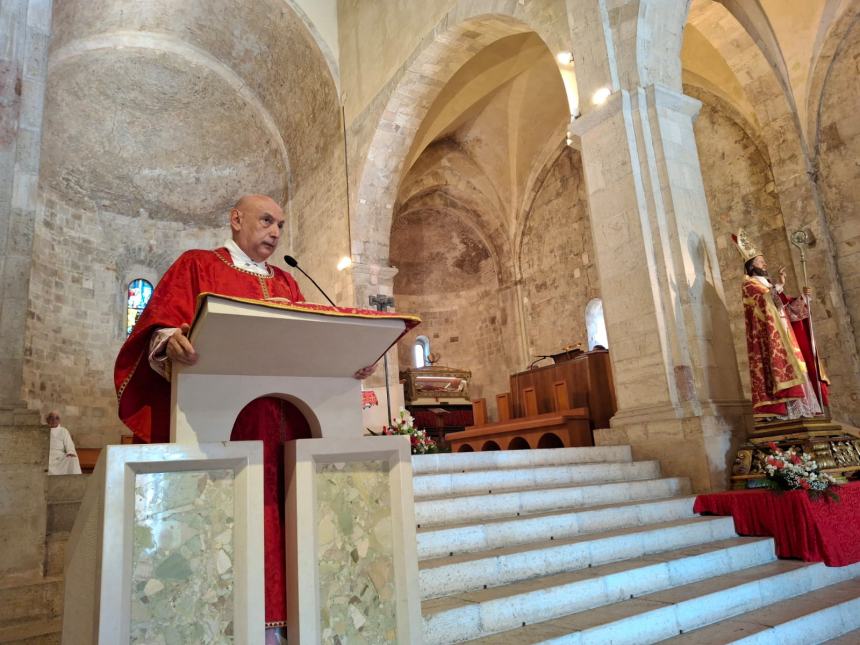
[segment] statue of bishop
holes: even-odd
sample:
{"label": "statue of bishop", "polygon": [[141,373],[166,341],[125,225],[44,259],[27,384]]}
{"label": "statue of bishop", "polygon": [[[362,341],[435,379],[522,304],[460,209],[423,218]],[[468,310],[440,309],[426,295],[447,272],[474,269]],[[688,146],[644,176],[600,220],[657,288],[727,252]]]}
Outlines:
{"label": "statue of bishop", "polygon": [[742,288],[754,419],[758,422],[821,416],[828,401],[828,382],[815,355],[809,316],[809,300],[811,289],[804,287],[802,296],[791,298],[784,293],[786,271],[784,267],[778,268],[777,277],[773,282],[768,272],[766,258],[750,241],[745,231],[741,229],[731,237],[743,259],[745,274]]}

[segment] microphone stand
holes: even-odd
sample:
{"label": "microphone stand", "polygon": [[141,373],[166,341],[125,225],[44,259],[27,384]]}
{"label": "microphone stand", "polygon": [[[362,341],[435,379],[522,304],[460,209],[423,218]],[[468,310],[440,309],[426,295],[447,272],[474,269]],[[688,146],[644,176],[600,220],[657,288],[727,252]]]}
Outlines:
{"label": "microphone stand", "polygon": [[308,278],[317,289],[333,307],[337,308],[337,306],[321,287],[317,284],[315,280],[300,267],[296,259],[289,255],[285,255],[284,258],[285,262],[292,268],[296,268],[307,278]]}

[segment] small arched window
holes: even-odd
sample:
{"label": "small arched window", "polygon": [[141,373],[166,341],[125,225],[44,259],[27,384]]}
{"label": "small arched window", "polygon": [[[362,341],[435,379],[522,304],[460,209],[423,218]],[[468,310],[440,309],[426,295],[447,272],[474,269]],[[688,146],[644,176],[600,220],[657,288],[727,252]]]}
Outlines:
{"label": "small arched window", "polygon": [[130,335],[135,324],[144,310],[152,295],[153,287],[149,281],[139,278],[133,280],[128,284],[127,295],[127,325],[126,334]]}
{"label": "small arched window", "polygon": [[413,347],[414,364],[416,368],[422,368],[428,365],[428,358],[430,351],[430,346],[429,339],[425,336],[418,336]]}
{"label": "small arched window", "polygon": [[608,348],[608,337],[604,318],[602,300],[597,297],[588,302],[585,313],[585,317],[588,345],[588,350],[591,351],[595,346],[599,345],[604,348]]}

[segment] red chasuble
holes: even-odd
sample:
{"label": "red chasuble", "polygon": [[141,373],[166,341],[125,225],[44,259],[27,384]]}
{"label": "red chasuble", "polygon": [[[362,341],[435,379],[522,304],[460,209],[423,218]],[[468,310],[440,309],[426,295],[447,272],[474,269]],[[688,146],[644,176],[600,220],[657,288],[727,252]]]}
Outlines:
{"label": "red chasuble", "polygon": [[769,288],[751,276],[745,276],[742,289],[745,316],[751,385],[751,395],[754,414],[757,418],[787,415],[786,400],[804,398],[803,384],[806,378],[806,367],[792,328],[783,324]]}
{"label": "red chasuble", "polygon": [[[119,416],[142,443],[169,443],[170,401],[169,381],[150,368],[148,357],[151,334],[158,328],[175,327],[193,322],[197,295],[205,292],[252,299],[279,297],[300,303],[304,299],[294,277],[276,267],[270,267],[270,276],[261,276],[233,266],[230,254],[224,247],[213,251],[197,250],[186,252],[169,268],[156,287],[150,301],[121,349],[116,362],[114,378],[119,402]],[[310,436],[308,424],[297,408],[287,402],[274,398],[261,398],[250,403],[238,415],[231,434],[231,440],[262,440],[264,445],[264,534],[266,581],[266,626],[277,626],[286,624],[286,605],[283,489],[284,485],[282,444],[286,441]]]}

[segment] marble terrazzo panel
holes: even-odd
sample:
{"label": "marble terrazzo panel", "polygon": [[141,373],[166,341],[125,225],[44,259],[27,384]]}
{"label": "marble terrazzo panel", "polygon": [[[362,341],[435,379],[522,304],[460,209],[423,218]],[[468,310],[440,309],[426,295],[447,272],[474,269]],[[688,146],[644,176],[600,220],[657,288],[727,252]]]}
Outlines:
{"label": "marble terrazzo panel", "polygon": [[375,460],[343,463],[317,463],[315,477],[316,489],[319,581],[321,616],[320,631],[323,643],[347,643],[360,645],[366,643],[395,642],[397,638],[396,595],[393,553],[393,520],[391,511],[390,472],[388,462]]}
{"label": "marble terrazzo panel", "polygon": [[235,501],[234,497],[235,473],[232,469],[137,473],[135,485],[130,642],[142,644],[181,645],[188,643],[224,644],[233,642],[234,599],[234,539]]}

